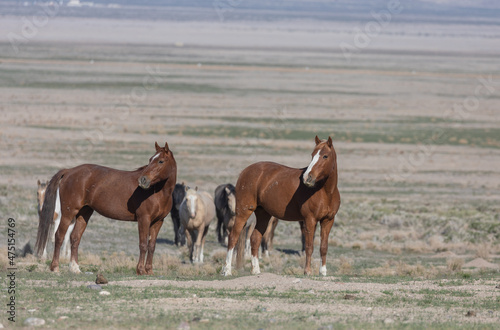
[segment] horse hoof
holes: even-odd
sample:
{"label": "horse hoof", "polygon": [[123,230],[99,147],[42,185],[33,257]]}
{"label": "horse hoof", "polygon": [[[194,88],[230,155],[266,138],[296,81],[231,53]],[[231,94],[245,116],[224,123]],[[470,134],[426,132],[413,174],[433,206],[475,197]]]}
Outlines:
{"label": "horse hoof", "polygon": [[320,270],[319,272],[321,276],[327,276],[327,271],[326,266],[321,266]]}
{"label": "horse hoof", "polygon": [[51,266],[50,269],[53,273],[54,272],[59,273],[59,266]]}
{"label": "horse hoof", "polygon": [[79,270],[79,266],[75,261],[71,261],[69,267],[70,272],[77,274],[81,273],[80,268]]}
{"label": "horse hoof", "polygon": [[222,273],[223,276],[232,276],[232,274],[231,269],[229,269],[223,268]]}

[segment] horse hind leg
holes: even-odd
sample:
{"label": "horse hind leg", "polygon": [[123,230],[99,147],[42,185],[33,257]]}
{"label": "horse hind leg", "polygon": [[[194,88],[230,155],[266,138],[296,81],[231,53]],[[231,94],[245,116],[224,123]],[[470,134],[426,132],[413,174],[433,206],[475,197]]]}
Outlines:
{"label": "horse hind leg", "polygon": [[62,246],[62,257],[65,258],[70,259],[71,256],[70,239],[72,233],[76,223],[76,220],[69,225],[69,226],[65,235],[64,240]]}
{"label": "horse hind leg", "polygon": [[[240,234],[245,233],[243,230],[248,219],[253,212],[254,211],[248,210],[249,209],[237,212],[235,222],[230,234],[229,233],[227,252],[225,264],[222,270],[222,275],[227,276],[232,276],[232,261],[234,249],[238,241],[246,239]],[[239,252],[237,258],[244,258]]]}
{"label": "horse hind leg", "polygon": [[66,234],[65,239],[69,238],[71,245],[70,267],[69,268],[71,272],[76,273],[80,273],[78,262],[78,248],[83,234],[90,218],[93,213],[93,209],[89,207],[83,207],[76,216],[76,220],[68,227],[68,233],[72,228],[70,235]]}
{"label": "horse hind leg", "polygon": [[68,228],[72,221],[78,211],[73,212],[75,213],[62,214],[61,221],[59,225],[55,234],[55,241],[53,258],[50,266],[50,270],[55,272],[59,272],[59,264],[60,252],[63,241]]}
{"label": "horse hind leg", "polygon": [[252,234],[250,239],[251,241],[252,267],[251,274],[255,275],[260,274],[259,257],[259,252],[262,239],[263,235],[266,231],[268,227],[271,215],[261,208],[259,208],[255,211],[256,219],[256,224],[255,229]]}
{"label": "horse hind leg", "polygon": [[262,246],[262,253],[265,257],[269,258],[269,251],[272,249],[273,245],[274,232],[278,223],[278,219],[274,217],[271,217],[266,230],[263,236],[262,241],[261,248]]}
{"label": "horse hind leg", "polygon": [[209,226],[205,227],[202,238],[201,244],[200,259],[200,263],[203,263],[204,261],[204,247],[206,240],[206,235],[207,237]]}

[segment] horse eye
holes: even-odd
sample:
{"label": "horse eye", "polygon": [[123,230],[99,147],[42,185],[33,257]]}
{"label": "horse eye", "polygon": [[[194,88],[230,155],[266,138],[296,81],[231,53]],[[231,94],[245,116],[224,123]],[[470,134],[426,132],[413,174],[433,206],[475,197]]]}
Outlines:
{"label": "horse eye", "polygon": [[162,164],[165,162],[162,160],[161,160],[157,163]]}
{"label": "horse eye", "polygon": [[327,159],[328,157],[328,155],[325,155],[324,154],[323,159]]}

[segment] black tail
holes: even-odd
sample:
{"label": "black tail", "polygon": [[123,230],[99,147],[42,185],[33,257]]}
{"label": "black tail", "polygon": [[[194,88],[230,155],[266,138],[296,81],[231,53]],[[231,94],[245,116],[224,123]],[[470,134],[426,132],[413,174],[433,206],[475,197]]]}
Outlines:
{"label": "black tail", "polygon": [[35,246],[35,251],[37,256],[41,256],[47,243],[48,238],[52,228],[54,220],[55,204],[57,196],[57,192],[59,185],[60,181],[66,172],[66,170],[61,170],[53,176],[48,185],[46,191],[42,211],[39,218],[39,224],[37,236],[37,240]]}

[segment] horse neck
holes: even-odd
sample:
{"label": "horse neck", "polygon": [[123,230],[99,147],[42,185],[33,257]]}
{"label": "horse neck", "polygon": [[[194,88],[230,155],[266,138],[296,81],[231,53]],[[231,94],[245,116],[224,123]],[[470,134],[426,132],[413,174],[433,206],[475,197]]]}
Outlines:
{"label": "horse neck", "polygon": [[335,164],[335,166],[330,173],[323,187],[328,194],[332,195],[335,191],[337,188],[338,176],[337,171],[337,167]]}

